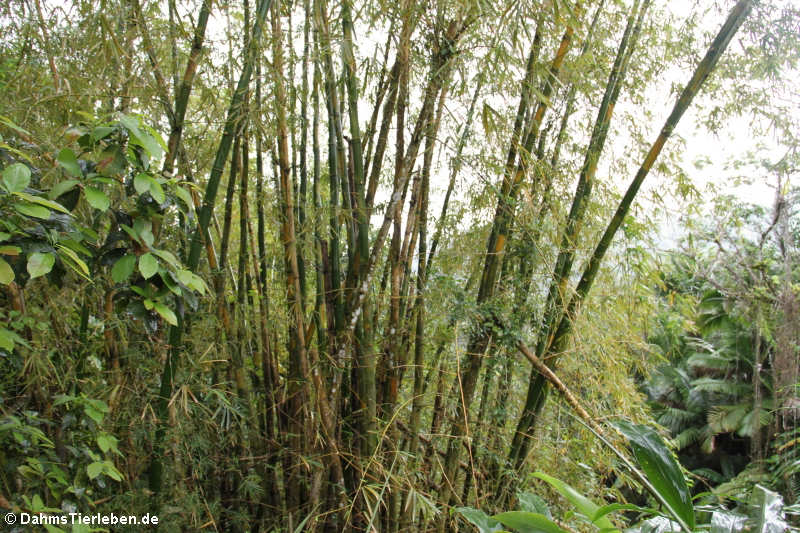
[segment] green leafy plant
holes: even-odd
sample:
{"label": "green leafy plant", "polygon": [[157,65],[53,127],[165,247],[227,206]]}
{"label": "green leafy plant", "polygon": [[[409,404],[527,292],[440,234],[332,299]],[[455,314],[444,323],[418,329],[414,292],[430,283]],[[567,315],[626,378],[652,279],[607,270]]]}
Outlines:
{"label": "green leafy plant", "polygon": [[[762,533],[780,532],[786,530],[783,501],[779,495],[761,486],[754,487],[747,502],[732,511],[720,505],[695,506],[691,499],[688,486],[680,466],[662,438],[650,427],[619,420],[613,425],[628,439],[636,464],[629,465],[649,493],[660,504],[661,509],[643,507],[631,504],[618,504],[599,505],[565,482],[540,471],[533,476],[544,481],[576,508],[576,516],[583,525],[601,531],[620,531],[619,527],[608,517],[614,513],[633,512],[638,513],[638,519],[626,527],[626,531],[636,533],[682,531],[689,533],[700,528],[720,532],[756,531]],[[517,497],[521,510],[501,513],[490,516],[482,511],[465,506],[455,510],[482,533],[492,533],[507,528],[520,533],[560,533],[566,531],[565,526],[552,518],[548,506],[535,495],[520,492]],[[701,527],[696,517],[701,513],[709,517],[709,522]]]}

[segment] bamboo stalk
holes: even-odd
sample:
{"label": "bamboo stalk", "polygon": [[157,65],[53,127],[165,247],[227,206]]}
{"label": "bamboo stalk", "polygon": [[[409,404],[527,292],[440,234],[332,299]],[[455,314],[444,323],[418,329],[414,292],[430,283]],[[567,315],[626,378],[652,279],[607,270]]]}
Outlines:
{"label": "bamboo stalk", "polygon": [[[198,226],[193,236],[186,265],[191,270],[195,270],[199,263],[203,237],[207,234],[214,207],[220,180],[230,149],[233,138],[237,132],[242,113],[241,103],[248,88],[254,65],[257,47],[261,34],[261,28],[272,0],[259,0],[255,16],[252,37],[249,44],[243,69],[229,107],[225,125],[205,191],[203,204],[198,215]],[[158,499],[161,495],[163,476],[163,443],[166,431],[168,403],[172,393],[172,387],[181,347],[181,342],[185,321],[183,317],[178,315],[178,325],[170,328],[169,340],[170,352],[164,365],[156,408],[156,412],[159,422],[154,438],[153,451],[149,471],[149,479],[150,489]]]}

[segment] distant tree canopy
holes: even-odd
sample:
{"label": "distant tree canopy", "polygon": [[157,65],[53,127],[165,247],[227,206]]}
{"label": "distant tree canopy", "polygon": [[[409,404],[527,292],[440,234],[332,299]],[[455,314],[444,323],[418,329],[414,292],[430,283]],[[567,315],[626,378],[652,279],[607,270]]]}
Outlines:
{"label": "distant tree canopy", "polygon": [[[166,530],[283,531],[454,531],[460,526],[454,508],[511,509],[521,488],[547,486],[531,472],[549,470],[592,494],[623,501],[636,496],[615,457],[592,435],[592,425],[613,417],[656,422],[673,435],[681,459],[711,487],[730,480],[752,462],[774,489],[795,495],[798,358],[796,201],[790,178],[796,173],[798,9],[776,1],[737,0],[679,9],[648,0],[452,1],[419,2],[142,0],[59,2],[23,0],[0,6],[0,268],[0,507],[32,512],[74,509],[159,515]],[[715,133],[744,116],[752,117],[752,135],[776,138],[787,156],[764,167],[779,181],[773,218],[719,214],[750,208],[720,199],[716,228],[684,225],[686,249],[663,256],[651,250],[671,203],[696,211],[703,199],[680,165],[685,134],[693,127]],[[567,413],[577,401],[593,421],[587,428]],[[546,402],[553,384],[568,403]]]}

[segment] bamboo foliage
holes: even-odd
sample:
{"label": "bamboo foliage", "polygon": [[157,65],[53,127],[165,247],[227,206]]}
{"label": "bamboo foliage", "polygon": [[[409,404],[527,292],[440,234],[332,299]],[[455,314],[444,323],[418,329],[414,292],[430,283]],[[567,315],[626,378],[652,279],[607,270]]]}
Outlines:
{"label": "bamboo foliage", "polygon": [[[118,157],[147,166],[141,173],[155,183],[147,196],[140,192],[142,175],[100,176],[119,189],[108,202],[139,202],[131,212],[149,218],[154,234],[175,247],[176,276],[151,282],[172,304],[169,313],[115,327],[129,317],[131,295],[149,284],[113,283],[103,269],[129,220],[114,205],[106,208],[113,222],[102,222],[88,198],[70,216],[92,213],[91,275],[104,276],[100,338],[114,389],[113,417],[132,408],[119,400],[125,386],[143,393],[141,422],[119,449],[146,443],[147,459],[130,459],[126,476],[148,475],[148,494],[158,507],[180,494],[203,504],[180,528],[238,531],[456,531],[455,508],[468,505],[507,509],[536,466],[531,458],[534,436],[559,433],[543,423],[563,418],[544,409],[550,384],[597,434],[607,434],[562,374],[566,352],[581,342],[579,323],[617,235],[667,142],[756,2],[738,0],[683,91],[620,201],[614,198],[613,172],[628,161],[608,162],[618,131],[634,120],[628,108],[646,100],[655,75],[646,63],[661,53],[663,7],[649,0],[455,2],[403,0],[395,4],[318,0],[216,4],[208,0],[169,1],[162,17],[159,3],[125,0],[115,19],[123,39],[109,45],[117,73],[97,72],[111,95],[103,110],[125,109],[169,133],[160,154],[131,128]],[[39,74],[62,100],[71,89],[75,58],[49,43],[41,50]],[[50,161],[57,169],[32,184],[46,191],[52,180],[71,175],[82,194],[98,185],[87,176],[116,157],[83,168],[62,152]],[[75,331],[80,343],[92,343],[94,289],[85,291]],[[12,310],[26,316],[25,284],[5,284]],[[198,297],[181,290],[190,274],[207,279],[212,289]],[[139,374],[128,357],[147,342],[157,347]],[[597,387],[590,351],[577,374],[587,387]],[[110,29],[107,12],[86,1],[75,13],[90,14]],[[32,21],[45,29],[47,2],[36,1]],[[156,252],[151,243],[138,243],[133,259]],[[46,388],[31,394],[31,407],[46,403]],[[175,186],[188,193],[165,196],[162,188]],[[3,267],[16,250],[2,245]],[[202,461],[206,441],[219,449]],[[24,330],[23,342],[33,343],[36,333]],[[791,265],[786,266],[784,284],[791,288]],[[94,372],[81,362],[80,379]]]}

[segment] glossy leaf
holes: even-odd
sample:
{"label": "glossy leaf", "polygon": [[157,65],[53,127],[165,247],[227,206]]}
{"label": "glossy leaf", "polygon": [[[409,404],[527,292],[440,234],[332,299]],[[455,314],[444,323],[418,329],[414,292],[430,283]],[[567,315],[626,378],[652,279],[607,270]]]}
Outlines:
{"label": "glossy leaf", "polygon": [[166,250],[160,250],[152,249],[151,252],[171,265],[177,268],[178,262],[176,257],[170,252]]}
{"label": "glossy leaf", "polygon": [[21,252],[21,248],[17,246],[9,245],[2,245],[0,248],[0,255],[14,256],[18,256]]}
{"label": "glossy leaf", "polygon": [[187,209],[191,209],[193,205],[191,194],[185,189],[183,187],[177,186],[174,190],[176,195],[185,205]]}
{"label": "glossy leaf", "polygon": [[78,185],[79,181],[74,179],[70,180],[65,180],[58,183],[49,191],[48,196],[54,200],[64,194],[72,190]]}
{"label": "glossy leaf", "polygon": [[30,275],[31,279],[45,275],[51,271],[55,262],[55,255],[48,253],[35,252],[28,257],[27,270]]}
{"label": "glossy leaf", "polygon": [[6,260],[0,257],[0,283],[7,285],[11,283],[15,277],[14,271]]}
{"label": "glossy leaf", "polygon": [[14,208],[21,214],[27,216],[46,220],[50,218],[51,211],[47,208],[43,206],[26,202],[14,203]]}
{"label": "glossy leaf", "polygon": [[754,488],[750,498],[750,502],[755,508],[752,527],[750,530],[756,533],[780,533],[788,529],[788,524],[783,518],[783,500],[780,495],[767,489],[760,485],[756,485]]}
{"label": "glossy leaf", "polygon": [[695,517],[690,494],[687,484],[679,465],[661,437],[651,428],[626,421],[618,421],[614,426],[630,441],[631,447],[640,466],[649,481],[667,506],[670,513],[679,518],[692,530],[695,526]]}
{"label": "glossy leaf", "polygon": [[177,317],[173,311],[165,305],[158,302],[154,302],[153,307],[156,312],[167,322],[171,325],[176,326],[178,322]]}
{"label": "glossy leaf", "polygon": [[29,202],[43,206],[66,214],[70,214],[68,210],[65,207],[58,203],[41,197],[21,192],[15,192],[14,195],[28,201]]}
{"label": "glossy leaf", "polygon": [[597,511],[591,518],[593,522],[601,517],[617,511],[634,511],[649,514],[660,514],[658,510],[650,508],[641,507],[634,504],[625,504],[615,503],[600,507]]}
{"label": "glossy leaf", "polygon": [[67,173],[76,178],[82,177],[82,172],[75,154],[70,148],[63,148],[56,157],[58,162],[67,172]]}
{"label": "glossy leaf", "polygon": [[599,516],[595,522],[592,518],[597,514],[600,507],[568,484],[556,478],[540,472],[535,472],[534,476],[545,481],[555,489],[566,499],[575,506],[578,511],[589,519],[593,521],[594,524],[603,529],[615,529],[614,524],[605,516]]}
{"label": "glossy leaf", "polygon": [[104,192],[96,188],[87,186],[84,190],[84,193],[88,202],[92,207],[101,211],[106,211],[110,205],[110,200]]}
{"label": "glossy leaf", "polygon": [[15,163],[5,168],[2,173],[3,182],[9,192],[15,192],[22,191],[30,184],[31,172],[27,166],[21,163]]}
{"label": "glossy leaf", "polygon": [[158,270],[158,262],[155,256],[151,253],[147,253],[139,257],[139,270],[142,275],[145,279],[148,279],[154,275]]}
{"label": "glossy leaf", "polygon": [[143,131],[139,128],[139,121],[134,117],[123,115],[120,120],[120,123],[128,130],[132,137],[132,141],[141,146],[154,158],[158,158],[162,156],[162,151],[161,147],[154,137],[147,132]]}
{"label": "glossy leaf", "polygon": [[152,180],[151,176],[145,173],[140,173],[135,176],[134,181],[134,188],[138,194],[142,195],[150,191],[150,184]]}
{"label": "glossy leaf", "polygon": [[746,524],[747,518],[746,516],[724,511],[715,511],[712,515],[710,533],[737,533],[744,530]]}
{"label": "glossy leaf", "polygon": [[492,516],[492,518],[498,521],[507,527],[512,528],[520,533],[565,533],[567,532],[554,522],[545,516],[540,514],[521,511],[511,511]]}
{"label": "glossy leaf", "polygon": [[517,493],[517,499],[519,507],[519,510],[541,514],[549,518],[553,518],[547,504],[542,498],[534,494],[521,491]]}
{"label": "glossy leaf", "polygon": [[159,204],[163,204],[166,198],[164,191],[161,184],[156,180],[152,179],[150,183],[150,187],[149,191],[154,200]]}
{"label": "glossy leaf", "polygon": [[468,507],[459,507],[455,510],[477,528],[480,533],[493,533],[502,531],[502,525],[500,522],[489,516],[484,512],[480,510]]}
{"label": "glossy leaf", "polygon": [[115,283],[122,283],[126,281],[134,271],[136,264],[136,255],[128,254],[117,260],[117,261],[112,268],[111,275]]}
{"label": "glossy leaf", "polygon": [[186,270],[179,270],[177,273],[178,278],[181,283],[185,285],[189,288],[202,294],[205,294],[206,288],[205,282],[198,276],[190,271]]}

